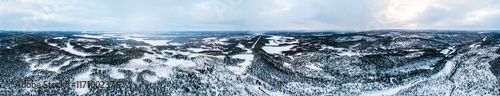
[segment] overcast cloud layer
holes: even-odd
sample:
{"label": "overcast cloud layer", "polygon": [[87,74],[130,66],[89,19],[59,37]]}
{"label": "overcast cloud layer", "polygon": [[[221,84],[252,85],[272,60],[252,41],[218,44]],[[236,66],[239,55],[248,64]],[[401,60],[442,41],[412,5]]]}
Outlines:
{"label": "overcast cloud layer", "polygon": [[31,31],[50,30],[89,31],[190,31],[211,30],[215,31],[226,30],[247,30],[251,31],[268,30],[365,30],[388,29],[432,29],[481,30],[500,29],[500,0],[153,0],[56,0],[0,0],[0,30],[27,30]]}

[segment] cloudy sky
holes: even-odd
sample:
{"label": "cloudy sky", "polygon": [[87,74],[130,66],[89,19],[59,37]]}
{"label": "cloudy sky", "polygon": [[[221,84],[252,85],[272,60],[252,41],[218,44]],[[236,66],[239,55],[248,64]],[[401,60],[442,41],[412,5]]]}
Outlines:
{"label": "cloudy sky", "polygon": [[366,30],[389,29],[436,29],[481,30],[500,29],[500,0],[0,0],[0,30],[33,30],[37,31],[46,30],[91,31],[197,31],[208,30],[212,31],[225,30],[246,30],[253,31],[276,30]]}

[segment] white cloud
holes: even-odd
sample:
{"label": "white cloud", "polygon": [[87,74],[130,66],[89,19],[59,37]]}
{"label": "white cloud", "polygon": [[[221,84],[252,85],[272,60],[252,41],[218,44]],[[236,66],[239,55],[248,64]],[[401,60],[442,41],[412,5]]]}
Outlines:
{"label": "white cloud", "polygon": [[494,0],[484,0],[480,2],[472,0],[254,0],[250,1],[246,0],[167,0],[145,1],[122,0],[118,1],[86,0],[75,0],[71,1],[59,0],[0,0],[0,29],[27,30],[92,30],[115,31],[143,31],[196,30],[363,30],[397,28],[406,29],[500,29],[500,1]]}
{"label": "white cloud", "polygon": [[479,9],[481,10],[474,11],[467,13],[466,14],[466,19],[464,21],[465,24],[476,24],[476,22],[479,22],[484,21],[485,17],[493,16],[497,15],[500,11],[500,10],[490,9]]}

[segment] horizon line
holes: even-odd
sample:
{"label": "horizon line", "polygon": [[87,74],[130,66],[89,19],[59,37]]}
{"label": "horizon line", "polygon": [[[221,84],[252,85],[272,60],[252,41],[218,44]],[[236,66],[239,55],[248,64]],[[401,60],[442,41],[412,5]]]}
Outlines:
{"label": "horizon line", "polygon": [[226,32],[230,31],[239,32],[263,32],[282,31],[302,32],[320,32],[335,31],[354,32],[361,32],[380,31],[400,30],[415,31],[433,31],[431,30],[440,31],[500,31],[500,29],[386,29],[366,30],[344,30],[341,29],[337,30],[174,30],[176,31],[172,30],[168,31],[169,30],[161,31],[100,31],[94,30],[90,31],[84,30],[86,31],[76,30],[33,30],[29,31],[23,30],[0,30],[1,31],[10,31],[29,32],[46,32],[51,31],[70,32]]}

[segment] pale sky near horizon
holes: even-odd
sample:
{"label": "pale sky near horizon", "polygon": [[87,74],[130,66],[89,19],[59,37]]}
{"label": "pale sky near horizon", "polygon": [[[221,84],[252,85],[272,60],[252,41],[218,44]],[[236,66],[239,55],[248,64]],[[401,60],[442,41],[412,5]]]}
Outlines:
{"label": "pale sky near horizon", "polygon": [[390,29],[432,29],[455,30],[500,30],[500,0],[139,0],[17,0],[0,0],[0,30],[21,30],[38,31],[49,30],[72,31],[201,31],[205,30],[212,31],[241,30],[253,31],[264,30],[367,30]]}

